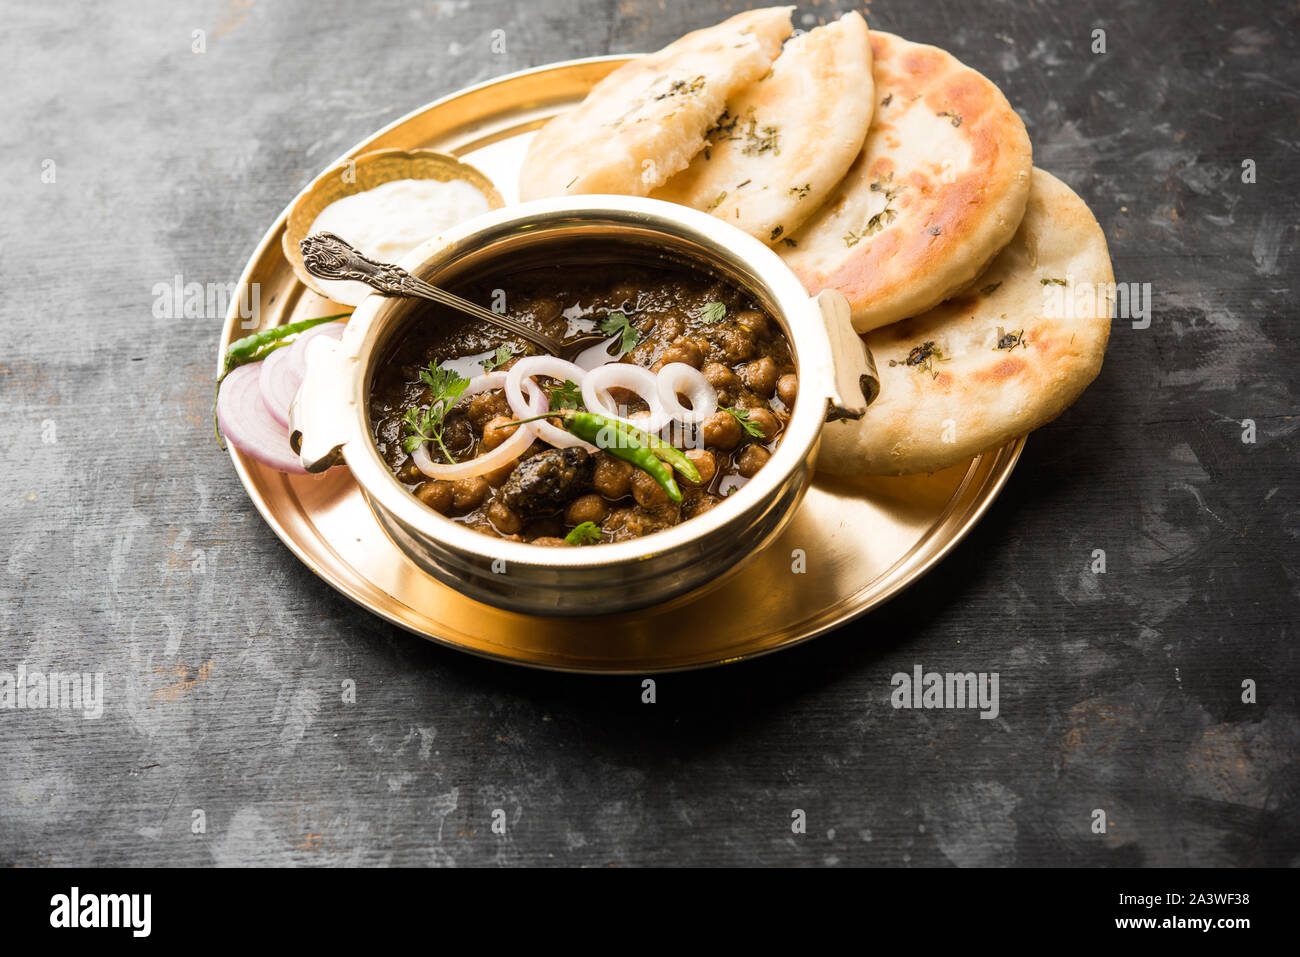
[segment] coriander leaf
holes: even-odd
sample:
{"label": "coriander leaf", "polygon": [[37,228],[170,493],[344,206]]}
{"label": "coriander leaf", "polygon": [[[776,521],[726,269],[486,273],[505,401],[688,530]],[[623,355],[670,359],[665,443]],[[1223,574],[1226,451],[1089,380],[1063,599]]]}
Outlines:
{"label": "coriander leaf", "polygon": [[430,362],[427,368],[420,371],[420,379],[431,391],[431,405],[445,402],[447,407],[464,392],[470,382],[453,369]]}
{"label": "coriander leaf", "polygon": [[514,357],[514,347],[509,344],[505,344],[497,348],[493,356],[479,362],[485,372],[491,372],[508,362]]}
{"label": "coriander leaf", "polygon": [[640,340],[641,334],[631,323],[625,313],[619,311],[609,313],[607,317],[598,323],[599,330],[608,335],[621,334],[620,349],[622,353],[630,352]]}
{"label": "coriander leaf", "polygon": [[425,442],[432,442],[439,447],[449,462],[455,463],[455,459],[443,442],[443,427],[446,414],[467,388],[470,380],[459,375],[455,370],[430,362],[428,368],[420,371],[420,380],[430,389],[430,404],[423,411],[416,408],[408,409],[403,418],[404,425],[411,434],[405,439],[403,445],[408,454]]}
{"label": "coriander leaf", "polygon": [[602,528],[589,520],[578,525],[566,535],[565,540],[569,545],[578,546],[594,544],[600,541],[602,536]]}
{"label": "coriander leaf", "polygon": [[707,323],[715,323],[721,321],[726,315],[727,309],[724,303],[718,302],[710,302],[705,305],[696,313],[695,317],[701,321]]}
{"label": "coriander leaf", "polygon": [[739,422],[746,433],[751,437],[760,438],[764,437],[763,429],[756,423],[750,419],[748,410],[719,406],[719,410],[726,412],[734,417]]}
{"label": "coriander leaf", "polygon": [[566,409],[579,410],[585,408],[579,385],[572,380],[566,379],[562,385],[550,386],[547,390],[550,396],[549,409],[555,411]]}

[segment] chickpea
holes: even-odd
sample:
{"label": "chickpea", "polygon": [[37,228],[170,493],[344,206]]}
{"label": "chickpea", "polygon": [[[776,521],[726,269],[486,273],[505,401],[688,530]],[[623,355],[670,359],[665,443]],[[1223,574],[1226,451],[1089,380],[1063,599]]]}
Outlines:
{"label": "chickpea", "polygon": [[415,490],[415,495],[422,502],[439,513],[445,514],[451,507],[453,500],[453,483],[445,481],[431,480],[425,482]]}
{"label": "chickpea", "polygon": [[781,429],[781,424],[776,415],[767,409],[746,409],[749,421],[759,427],[762,431],[762,442],[770,442]]}
{"label": "chickpea", "polygon": [[676,517],[672,508],[658,508],[652,509],[639,506],[623,510],[625,517],[614,539],[620,541],[644,536],[671,526],[676,523]]}
{"label": "chickpea", "polygon": [[482,430],[488,421],[495,416],[505,415],[509,413],[509,404],[502,391],[498,390],[490,390],[471,397],[467,410],[467,416],[474,427]]}
{"label": "chickpea", "polygon": [[699,493],[683,502],[683,515],[688,518],[692,518],[704,513],[721,503],[722,498],[706,493]]}
{"label": "chickpea", "polygon": [[503,503],[499,501],[493,501],[487,508],[487,518],[498,531],[507,535],[517,534],[522,529],[522,522],[518,515]]}
{"label": "chickpea", "polygon": [[702,436],[706,445],[725,450],[734,449],[741,441],[743,430],[738,420],[730,413],[720,410],[706,418],[700,427]]}
{"label": "chickpea", "polygon": [[682,337],[678,339],[666,348],[659,361],[664,365],[675,362],[682,362],[698,370],[703,362],[704,350],[700,343],[694,339]]}
{"label": "chickpea", "polygon": [[769,461],[771,453],[761,446],[752,443],[742,451],[737,461],[738,471],[744,478],[751,478]]}
{"label": "chickpea", "polygon": [[647,408],[642,410],[634,411],[627,415],[627,420],[636,427],[649,432],[655,431],[649,428],[653,415]]}
{"label": "chickpea", "polygon": [[770,326],[767,314],[757,310],[743,310],[735,313],[734,318],[736,324],[752,333],[755,338],[763,338],[768,334]]}
{"label": "chickpea", "polygon": [[489,484],[483,476],[475,476],[470,478],[460,479],[453,483],[453,498],[452,505],[455,510],[462,513],[471,511],[481,505],[487,496],[490,489]]}
{"label": "chickpea", "polygon": [[781,402],[789,408],[794,406],[798,391],[798,377],[793,373],[786,373],[779,378],[776,389],[777,395]]}
{"label": "chickpea", "polygon": [[498,447],[514,434],[520,426],[514,425],[507,425],[513,420],[504,415],[496,415],[484,425],[480,447],[481,451],[489,451]]}
{"label": "chickpea", "polygon": [[652,365],[652,358],[657,346],[656,340],[650,339],[644,339],[628,353],[627,357],[635,364],[643,366],[648,366]]}
{"label": "chickpea", "polygon": [[443,444],[451,451],[457,453],[465,452],[471,449],[475,438],[472,426],[464,415],[457,414],[447,418],[442,437]]}
{"label": "chickpea", "polygon": [[631,487],[630,483],[634,467],[629,463],[616,459],[604,452],[598,456],[592,484],[595,490],[607,499],[614,500],[624,497],[629,493]]}
{"label": "chickpea", "polygon": [[700,480],[697,484],[684,478],[680,479],[681,483],[688,486],[701,487],[708,487],[717,473],[716,459],[713,453],[705,449],[690,449],[685,452],[686,457],[695,465],[700,474]]}
{"label": "chickpea", "polygon": [[635,516],[636,510],[630,507],[622,507],[611,511],[605,524],[606,530],[616,530],[623,529]]}
{"label": "chickpea", "polygon": [[728,367],[720,363],[711,362],[704,365],[700,370],[704,376],[716,390],[721,404],[730,404],[741,387],[740,377]]}
{"label": "chickpea", "polygon": [[638,504],[648,509],[667,505],[670,501],[667,491],[647,472],[638,469],[633,472],[631,479],[632,493]]}
{"label": "chickpea", "polygon": [[605,500],[598,494],[591,493],[579,497],[571,502],[566,511],[565,520],[567,524],[575,526],[585,522],[602,523],[609,513],[609,507]]}
{"label": "chickpea", "polygon": [[531,540],[531,544],[549,547],[563,547],[568,545],[565,539],[551,536],[542,536]]}
{"label": "chickpea", "polygon": [[681,317],[675,314],[670,313],[659,316],[654,323],[654,331],[659,335],[667,339],[675,339],[680,336],[684,329],[684,325]]}
{"label": "chickpea", "polygon": [[770,357],[765,356],[748,363],[741,368],[740,377],[745,386],[753,392],[764,397],[770,397],[776,388],[778,378],[776,365]]}
{"label": "chickpea", "polygon": [[709,337],[713,347],[712,352],[731,364],[742,362],[752,358],[756,350],[755,338],[754,334],[737,326],[726,326],[719,329]]}

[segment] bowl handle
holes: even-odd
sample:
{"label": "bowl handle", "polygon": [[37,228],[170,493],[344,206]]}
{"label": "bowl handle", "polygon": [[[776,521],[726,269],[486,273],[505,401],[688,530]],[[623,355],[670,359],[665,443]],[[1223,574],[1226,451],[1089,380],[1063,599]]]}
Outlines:
{"label": "bowl handle", "polygon": [[307,345],[307,371],[302,384],[291,403],[289,410],[290,445],[299,456],[303,468],[312,473],[322,472],[342,462],[344,445],[351,439],[349,424],[353,417],[352,402],[346,399],[348,384],[351,380],[351,357],[345,354],[342,343],[329,337],[317,337]]}
{"label": "bowl handle", "polygon": [[861,419],[880,392],[880,384],[873,356],[865,342],[854,329],[851,320],[851,309],[845,297],[837,290],[827,289],[814,298],[825,328],[830,352],[830,364],[827,393],[830,401],[825,421],[830,422],[845,419]]}

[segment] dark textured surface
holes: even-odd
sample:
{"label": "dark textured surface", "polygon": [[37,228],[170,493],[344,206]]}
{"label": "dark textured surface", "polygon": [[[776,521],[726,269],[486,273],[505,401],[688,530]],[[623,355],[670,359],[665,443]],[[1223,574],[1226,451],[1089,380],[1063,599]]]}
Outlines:
{"label": "dark textured surface", "polygon": [[[432,3],[252,2],[174,4],[26,4],[6,14],[0,162],[0,335],[0,672],[40,668],[105,672],[107,701],[98,721],[59,711],[0,711],[0,862],[7,864],[407,864],[586,863],[1247,865],[1297,863],[1297,538],[1296,251],[1300,17],[1293,3],[873,3],[870,24],[945,47],[998,82],[1029,125],[1037,163],[1066,180],[1093,206],[1110,240],[1117,280],[1152,283],[1151,328],[1117,321],[1101,377],[1067,415],[1033,437],[1007,491],[968,540],[936,572],[878,614],[801,649],[745,666],[658,680],[658,704],[642,705],[640,681],[536,674],[443,651],[368,616],[312,576],[263,524],[210,435],[207,414],[219,318],[154,318],[154,283],[232,281],[270,221],[317,170],[371,130],[455,87],[553,59],[652,48],[743,5],[718,2],[444,0]],[[890,675],[918,664],[937,671],[999,671],[1002,714],[891,709]],[[826,3],[800,11],[822,20],[850,6]],[[1241,702],[1243,679],[1258,682],[1258,704]],[[807,834],[791,834],[792,810],[807,812]],[[1107,53],[1091,53],[1092,29],[1106,30]],[[1107,573],[1090,572],[1094,548],[1106,550]],[[1106,810],[1108,833],[1090,831],[1095,808]],[[342,681],[356,681],[357,704],[340,701]],[[503,809],[508,833],[491,833],[492,810]],[[1255,160],[1258,182],[1242,183],[1242,160]],[[191,52],[194,29],[206,30],[206,53]],[[504,30],[505,53],[490,52],[492,30]]]}

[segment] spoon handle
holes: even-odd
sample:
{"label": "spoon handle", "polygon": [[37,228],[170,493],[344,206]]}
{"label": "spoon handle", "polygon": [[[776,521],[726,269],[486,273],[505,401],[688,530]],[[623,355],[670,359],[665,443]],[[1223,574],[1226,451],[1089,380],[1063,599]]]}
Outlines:
{"label": "spoon handle", "polygon": [[437,302],[495,325],[535,343],[550,354],[561,354],[560,344],[549,337],[507,316],[501,315],[423,281],[396,265],[378,262],[365,256],[334,234],[323,232],[308,236],[300,242],[304,265],[309,273],[321,279],[359,281],[387,296],[423,298]]}

